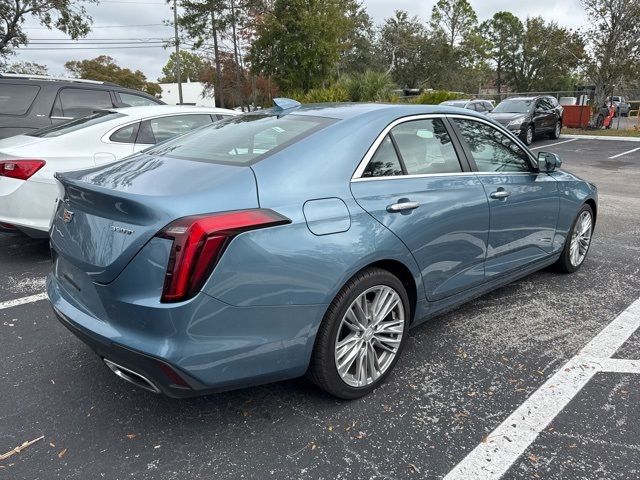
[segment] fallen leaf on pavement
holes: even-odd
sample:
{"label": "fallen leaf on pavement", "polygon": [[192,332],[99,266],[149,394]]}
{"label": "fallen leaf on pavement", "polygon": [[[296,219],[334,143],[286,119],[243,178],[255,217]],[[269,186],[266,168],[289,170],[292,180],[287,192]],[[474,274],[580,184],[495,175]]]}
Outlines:
{"label": "fallen leaf on pavement", "polygon": [[137,437],[137,435],[135,434],[128,434],[125,436],[129,439],[133,439]]}
{"label": "fallen leaf on pavement", "polygon": [[355,438],[358,439],[362,439],[366,437],[366,434],[364,432],[360,431],[356,436]]}
{"label": "fallen leaf on pavement", "polygon": [[58,453],[58,458],[63,458],[67,452],[68,450],[69,449],[65,448]]}
{"label": "fallen leaf on pavement", "polygon": [[43,439],[44,435],[41,436],[31,441],[26,441],[22,444],[9,451],[5,453],[0,455],[0,461],[4,460],[10,457],[15,454],[19,453],[24,449]]}
{"label": "fallen leaf on pavement", "polygon": [[415,465],[411,463],[410,462],[407,466],[407,468],[412,470],[417,473],[420,473],[420,469]]}

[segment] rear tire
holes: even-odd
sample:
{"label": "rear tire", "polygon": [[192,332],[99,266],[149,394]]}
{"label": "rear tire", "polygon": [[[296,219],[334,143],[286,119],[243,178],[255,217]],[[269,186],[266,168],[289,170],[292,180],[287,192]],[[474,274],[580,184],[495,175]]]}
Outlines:
{"label": "rear tire", "polygon": [[332,395],[344,399],[354,399],[366,395],[383,383],[393,369],[405,345],[410,316],[409,300],[405,288],[399,279],[388,271],[378,268],[368,268],[359,273],[347,282],[329,306],[317,333],[308,374],[311,381]]}
{"label": "rear tire", "polygon": [[560,121],[558,120],[555,125],[554,128],[554,129],[550,135],[551,138],[554,139],[559,139],[561,135],[561,131],[562,125]]}
{"label": "rear tire", "polygon": [[572,273],[578,270],[583,264],[589,250],[593,232],[594,218],[592,209],[588,204],[584,204],[578,213],[567,236],[564,248],[560,257],[555,265],[556,269],[563,273]]}

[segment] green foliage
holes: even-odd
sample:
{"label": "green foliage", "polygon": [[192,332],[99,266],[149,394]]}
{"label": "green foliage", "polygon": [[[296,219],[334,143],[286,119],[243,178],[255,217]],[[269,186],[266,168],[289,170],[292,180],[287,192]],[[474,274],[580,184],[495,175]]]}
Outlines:
{"label": "green foliage", "polygon": [[271,11],[264,16],[264,22],[257,24],[256,37],[250,48],[248,58],[254,73],[272,76],[284,91],[300,89],[305,92],[323,86],[330,79],[339,60],[343,41],[352,24],[348,14],[349,0],[275,0]]}
{"label": "green foliage", "polygon": [[388,74],[369,70],[363,73],[357,73],[341,78],[339,84],[347,93],[349,100],[355,102],[381,102],[388,101],[395,86]]}
{"label": "green foliage", "polygon": [[444,90],[433,90],[431,91],[424,92],[418,96],[410,100],[410,103],[421,104],[433,105],[437,105],[444,101],[461,99],[468,98],[468,95],[458,92],[452,92]]}
{"label": "green foliage", "polygon": [[[195,82],[202,81],[207,70],[208,64],[202,57],[190,51],[180,50],[180,62],[181,80],[184,81],[190,80]],[[172,51],[166,65],[162,69],[164,77],[157,79],[161,83],[176,83],[177,81],[175,74],[176,70],[176,53]]]}
{"label": "green foliage", "polygon": [[34,62],[18,62],[9,66],[8,70],[19,74],[32,75],[48,75],[48,69],[46,65],[42,65]]}
{"label": "green foliage", "polygon": [[516,57],[524,29],[522,22],[510,12],[501,11],[494,14],[492,18],[482,23],[480,27],[480,30],[487,42],[487,55],[493,62],[495,66],[497,92],[501,94],[505,81],[505,71],[510,60]]}
{"label": "green foliage", "polygon": [[122,68],[118,66],[113,58],[105,55],[94,58],[96,59],[77,61],[69,61],[65,63],[65,68],[74,76],[78,78],[111,82],[129,88],[142,91],[154,95],[161,93],[161,89],[157,83],[147,82],[145,75],[139,70],[133,71],[127,68]]}
{"label": "green foliage", "polygon": [[23,28],[26,20],[33,19],[46,28],[59,30],[74,39],[86,36],[90,31],[90,27],[92,20],[87,14],[84,3],[97,3],[97,0],[0,0],[0,7],[0,52],[0,60],[12,53],[13,49],[28,42],[28,38]]}
{"label": "green foliage", "polygon": [[473,8],[467,0],[438,0],[432,11],[431,22],[430,22],[432,30],[437,31],[441,31],[445,36],[450,46],[452,47],[464,40],[465,36],[473,30],[477,23],[477,16]]}
{"label": "green foliage", "polygon": [[309,91],[305,92],[301,90],[292,91],[287,96],[296,100],[303,104],[320,103],[348,102],[350,100],[348,92],[343,86],[336,84],[329,87],[310,89]]}

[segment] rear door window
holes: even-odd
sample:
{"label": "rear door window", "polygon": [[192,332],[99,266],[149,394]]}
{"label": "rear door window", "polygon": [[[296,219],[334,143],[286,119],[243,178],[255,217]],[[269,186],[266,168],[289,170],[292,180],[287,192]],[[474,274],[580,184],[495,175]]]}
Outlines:
{"label": "rear door window", "polygon": [[53,117],[76,118],[92,114],[97,110],[113,108],[110,92],[105,90],[100,90],[77,88],[64,88],[59,91],[51,116]]}
{"label": "rear door window", "polygon": [[461,166],[450,137],[441,119],[425,119],[405,122],[393,128],[391,134],[396,143],[407,173],[411,175],[457,173],[462,171]]}
{"label": "rear door window", "polygon": [[0,86],[0,115],[10,115],[17,116],[26,114],[33,103],[41,87],[34,85],[7,84],[3,83]]}
{"label": "rear door window", "polygon": [[382,177],[403,175],[402,167],[394,146],[390,137],[387,134],[363,172],[362,177]]}
{"label": "rear door window", "polygon": [[155,118],[142,122],[142,127],[136,143],[143,144],[153,144],[162,142],[169,139],[192,131],[202,126],[212,123],[211,115],[205,114],[195,114],[193,115],[179,115]]}
{"label": "rear door window", "polygon": [[154,101],[154,100],[144,96],[133,94],[121,92],[116,92],[119,96],[122,103],[131,106],[151,106],[158,105],[158,102]]}
{"label": "rear door window", "polygon": [[130,125],[125,126],[119,129],[110,136],[109,139],[110,141],[118,143],[135,143],[139,128],[141,122],[137,122],[137,123]]}

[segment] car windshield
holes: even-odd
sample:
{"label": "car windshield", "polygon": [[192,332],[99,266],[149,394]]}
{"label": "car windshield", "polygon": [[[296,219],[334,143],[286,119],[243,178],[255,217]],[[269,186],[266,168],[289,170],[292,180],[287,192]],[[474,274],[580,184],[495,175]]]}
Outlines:
{"label": "car windshield", "polygon": [[460,100],[458,101],[446,101],[441,103],[441,105],[449,106],[462,107],[462,108],[465,107],[468,102],[469,101],[464,100]]}
{"label": "car windshield", "polygon": [[294,115],[279,116],[275,115],[253,114],[234,117],[218,122],[164,143],[144,152],[153,155],[160,155],[198,161],[216,163],[243,164],[253,163],[286,147],[315,132],[334,121],[333,119],[312,116]]}
{"label": "car windshield", "polygon": [[107,111],[101,111],[88,116],[66,122],[37,130],[26,134],[26,135],[35,137],[44,138],[58,137],[90,126],[116,119],[125,116],[125,114]]}
{"label": "car windshield", "polygon": [[534,100],[532,99],[507,99],[498,104],[493,110],[493,113],[527,113],[531,110]]}

